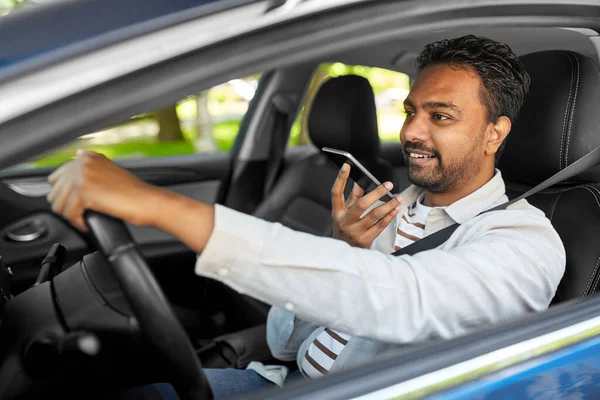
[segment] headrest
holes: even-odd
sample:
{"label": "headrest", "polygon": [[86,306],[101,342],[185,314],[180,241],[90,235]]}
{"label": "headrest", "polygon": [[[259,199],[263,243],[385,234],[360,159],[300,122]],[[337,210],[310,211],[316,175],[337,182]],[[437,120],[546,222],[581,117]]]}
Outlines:
{"label": "headrest", "polygon": [[[526,55],[521,58],[531,78],[530,92],[517,120],[508,136],[506,146],[501,156],[499,166],[505,180],[536,185],[579,159],[600,144],[600,72],[594,61],[586,56],[571,51],[545,51]],[[570,180],[574,182],[600,182],[600,168],[595,168]]]}
{"label": "headrest", "polygon": [[353,75],[348,75],[327,80],[320,88],[311,107],[308,123],[309,136],[314,145],[320,149],[325,146],[351,152],[357,159],[366,160],[373,160],[379,157],[380,143],[374,95],[372,88],[367,79]]}

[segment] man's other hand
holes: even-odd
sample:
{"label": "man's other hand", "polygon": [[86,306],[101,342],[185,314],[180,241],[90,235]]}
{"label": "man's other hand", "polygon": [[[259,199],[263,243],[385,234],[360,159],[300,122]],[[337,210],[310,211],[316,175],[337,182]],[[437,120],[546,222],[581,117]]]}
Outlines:
{"label": "man's other hand", "polygon": [[76,159],[65,163],[49,176],[48,181],[52,186],[52,191],[48,194],[47,199],[51,204],[54,212],[61,215],[81,230],[87,230],[83,218],[83,213],[86,209],[98,211],[137,225],[152,225],[153,217],[157,214],[160,204],[160,189],[144,182],[120,167],[101,154],[83,150],[78,150]]}
{"label": "man's other hand", "polygon": [[370,207],[393,188],[393,184],[389,182],[384,183],[363,197],[364,191],[355,183],[350,195],[346,201],[344,197],[344,189],[350,173],[350,166],[346,163],[340,170],[331,191],[332,201],[332,217],[334,237],[342,240],[355,247],[370,248],[375,239],[390,223],[400,212],[400,199],[394,199],[374,208],[367,214],[362,216]]}

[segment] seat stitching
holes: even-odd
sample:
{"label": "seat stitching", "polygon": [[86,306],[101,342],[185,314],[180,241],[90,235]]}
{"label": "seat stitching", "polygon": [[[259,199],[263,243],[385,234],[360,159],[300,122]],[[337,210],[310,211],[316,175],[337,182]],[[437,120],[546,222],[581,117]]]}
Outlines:
{"label": "seat stitching", "polygon": [[567,121],[569,106],[571,100],[573,85],[574,74],[573,65],[572,61],[568,53],[562,53],[566,55],[570,62],[571,66],[571,80],[569,88],[569,93],[566,106],[565,107],[565,113],[564,117],[563,128],[561,138],[561,143],[559,157],[559,169],[562,169],[563,149],[566,129],[567,125]]}
{"label": "seat stitching", "polygon": [[[594,280],[598,267],[600,261],[600,257],[599,257],[594,270],[591,276],[583,296],[586,296],[592,294],[590,293],[594,293],[597,287],[600,280],[600,279],[596,279],[596,282],[591,292],[588,291],[592,281]],[[600,191],[594,187],[590,186],[586,186],[585,189],[591,192],[595,199],[599,207],[600,207],[600,203],[596,194],[600,194]]]}
{"label": "seat stitching", "polygon": [[569,166],[568,162],[568,158],[570,141],[570,137],[572,129],[572,123],[574,119],[574,116],[577,98],[579,86],[580,76],[580,64],[578,58],[574,56],[576,62],[577,70],[577,77],[575,87],[573,102],[571,106],[571,110],[569,118],[569,125],[567,133],[566,149],[565,154],[565,167]]}
{"label": "seat stitching", "polygon": [[594,187],[592,186],[583,186],[583,188],[584,188],[592,193],[599,207],[600,207],[600,202],[599,202],[597,194],[600,195],[600,191]]}
{"label": "seat stitching", "polygon": [[[597,276],[595,281],[594,288],[593,286],[592,291],[587,295],[591,295],[595,293],[598,286],[598,284],[600,281],[600,276]],[[600,261],[600,256],[599,259]]]}
{"label": "seat stitching", "polygon": [[593,279],[596,274],[597,271],[600,264],[600,257],[598,257],[597,262],[590,278],[582,296],[583,297],[587,297],[585,296],[589,295],[589,289]]}
{"label": "seat stitching", "polygon": [[561,196],[566,192],[561,190],[555,200],[550,214],[550,222],[553,219],[556,208]]}
{"label": "seat stitching", "polygon": [[[583,294],[583,298],[584,297],[590,294],[589,289],[591,284],[595,277],[597,271],[600,264],[600,257],[599,257],[596,264],[589,281]],[[596,194],[600,194],[600,193],[596,188],[588,186],[584,186],[582,187],[587,190],[592,194],[598,205],[600,208],[600,203]],[[595,291],[598,284],[597,280],[596,283],[593,289],[593,291]]]}
{"label": "seat stitching", "polygon": [[[566,188],[553,190],[546,190],[535,193],[538,194],[554,194],[561,193],[566,191],[570,191],[576,189],[582,188],[590,185],[588,184],[582,184],[580,185]],[[522,191],[520,190],[514,189],[512,190],[518,191]],[[522,190],[523,191],[521,192],[525,192],[525,190]]]}

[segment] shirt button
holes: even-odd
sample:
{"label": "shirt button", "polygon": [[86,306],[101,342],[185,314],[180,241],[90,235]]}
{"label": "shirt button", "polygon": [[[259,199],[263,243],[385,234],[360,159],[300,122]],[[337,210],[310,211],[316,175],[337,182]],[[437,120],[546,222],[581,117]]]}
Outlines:
{"label": "shirt button", "polygon": [[218,270],[218,275],[223,278],[227,277],[229,274],[229,270],[226,268],[222,268]]}
{"label": "shirt button", "polygon": [[294,309],[294,305],[292,303],[288,302],[285,305],[285,309],[290,312],[292,312]]}

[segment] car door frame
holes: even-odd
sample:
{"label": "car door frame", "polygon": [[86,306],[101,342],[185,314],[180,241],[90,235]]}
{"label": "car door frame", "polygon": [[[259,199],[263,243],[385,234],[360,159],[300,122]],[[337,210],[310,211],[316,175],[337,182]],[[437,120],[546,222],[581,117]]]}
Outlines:
{"label": "car door frame", "polygon": [[[281,67],[308,58],[322,56],[335,49],[346,48],[400,34],[413,34],[447,26],[445,19],[452,18],[464,25],[482,23],[515,25],[515,16],[520,24],[563,26],[583,26],[599,30],[600,22],[596,16],[600,6],[588,0],[568,0],[524,1],[518,4],[508,0],[460,0],[450,4],[435,0],[425,4],[413,1],[402,2],[402,10],[398,3],[381,1],[355,3],[330,13],[326,11],[311,19],[300,18],[229,40],[226,45],[207,47],[164,63],[147,67],[133,75],[125,75],[106,82],[92,89],[74,94],[0,124],[0,141],[34,126],[44,126],[42,143],[37,143],[32,150],[24,149],[29,142],[40,139],[41,133],[18,141],[8,149],[0,150],[0,161],[4,163],[42,150],[52,139],[63,140],[72,139],[79,132],[106,126],[107,120],[117,122],[141,110],[168,103],[181,96],[183,88],[201,90],[223,78],[252,72],[266,67]],[[600,331],[600,300],[595,298],[584,301],[569,302],[538,314],[527,315],[513,322],[494,326],[467,336],[415,349],[408,349],[388,359],[312,382],[293,384],[280,392],[273,392],[266,398],[343,398],[371,395],[375,398],[388,397],[383,391],[393,389],[398,397],[415,393],[409,386],[416,382],[435,393],[455,386],[457,382],[444,379],[431,379],[431,374],[442,374],[452,368],[474,362],[477,358],[525,343],[546,344],[549,336],[559,332],[562,336],[554,348],[544,348],[550,352],[597,336]],[[78,117],[70,116],[69,111],[80,105],[100,104],[93,113]],[[176,70],[190,71],[169,81],[170,86],[151,84],[157,76],[166,78]],[[537,352],[524,352],[515,362],[519,363],[537,356],[542,348]],[[119,99],[118,104],[101,104],[107,96]],[[50,122],[58,115],[63,115],[66,119],[59,124]],[[462,384],[474,378],[470,375],[457,383]],[[450,386],[440,387],[442,380]]]}

